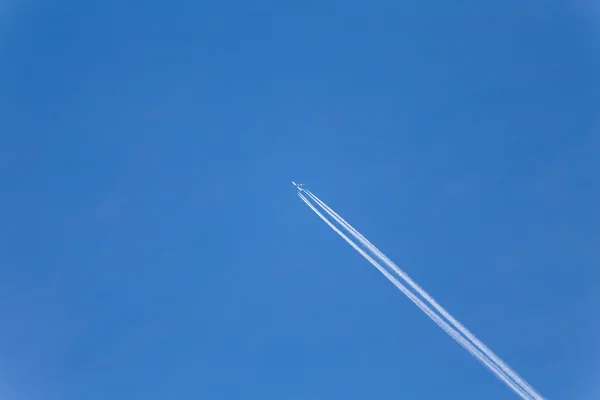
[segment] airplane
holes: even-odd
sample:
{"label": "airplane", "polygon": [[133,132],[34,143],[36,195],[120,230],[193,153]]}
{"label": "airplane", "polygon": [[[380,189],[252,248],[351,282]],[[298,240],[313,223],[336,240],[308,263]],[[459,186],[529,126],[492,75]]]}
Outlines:
{"label": "airplane", "polygon": [[302,191],[302,187],[306,184],[298,184],[293,181],[292,180],[293,185],[298,189],[301,191]]}

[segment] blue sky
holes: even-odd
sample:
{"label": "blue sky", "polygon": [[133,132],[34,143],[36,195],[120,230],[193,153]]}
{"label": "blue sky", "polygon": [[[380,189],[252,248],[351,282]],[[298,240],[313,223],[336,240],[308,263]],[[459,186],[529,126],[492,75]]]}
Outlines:
{"label": "blue sky", "polygon": [[439,399],[504,399],[517,397],[434,324],[297,199],[290,180],[301,181],[362,232],[548,399],[591,399],[600,395],[599,306],[599,172],[600,38],[590,3],[559,1],[450,2],[342,1],[267,2],[210,2],[3,2],[0,44],[0,397],[10,399],[216,399]]}

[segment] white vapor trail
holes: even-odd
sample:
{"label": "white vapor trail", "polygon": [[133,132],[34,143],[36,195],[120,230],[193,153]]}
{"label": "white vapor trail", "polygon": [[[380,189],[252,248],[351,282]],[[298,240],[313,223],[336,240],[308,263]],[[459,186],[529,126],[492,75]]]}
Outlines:
{"label": "white vapor trail", "polygon": [[426,304],[413,293],[376,261],[347,236],[336,227],[315,208],[301,193],[298,193],[302,200],[325,222],[348,243],[383,274],[392,283],[399,289],[428,316],[439,326],[484,365],[494,373],[512,389],[524,399],[529,400],[534,398],[517,385],[508,377],[478,349],[474,346],[437,314]]}
{"label": "white vapor trail", "polygon": [[392,261],[338,214],[308,190],[303,189],[310,197],[334,219],[348,231],[361,243],[371,251],[375,256],[379,258],[411,287],[415,291],[421,296],[438,312],[444,317],[469,340],[476,346],[505,373],[535,400],[543,400],[542,396],[538,394],[534,388],[522,378],[504,362],[474,335],[439,304]]}
{"label": "white vapor trail", "polygon": [[[298,194],[307,205],[324,221],[356,250],[372,264],[439,326],[484,365],[493,372],[513,390],[524,399],[535,400],[543,399],[540,395],[482,343],[437,303],[388,258],[347,222],[313,194],[305,189],[301,189],[314,201],[359,241],[386,264],[439,312],[459,329],[460,333],[451,326],[426,304],[371,257],[343,233],[326,218],[299,192]],[[472,341],[472,343],[463,337],[461,333]],[[475,347],[473,343],[479,346],[480,348]]]}

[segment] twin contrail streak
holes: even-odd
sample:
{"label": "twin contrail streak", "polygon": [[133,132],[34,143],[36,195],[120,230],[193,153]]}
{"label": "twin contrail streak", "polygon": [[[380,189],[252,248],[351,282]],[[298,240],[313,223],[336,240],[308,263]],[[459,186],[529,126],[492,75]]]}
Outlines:
{"label": "twin contrail streak", "polygon": [[[373,265],[439,326],[500,379],[524,399],[533,400],[544,400],[541,396],[526,382],[479,340],[454,318],[394,263],[345,220],[308,190],[301,188],[298,194],[309,207],[338,234]],[[436,311],[432,310],[424,301],[419,298],[397,279],[326,218],[301,192],[305,192],[322,209],[374,255],[378,258],[409,285],[412,289],[430,304]],[[448,320],[454,327],[442,318],[439,314]]]}
{"label": "twin contrail streak", "polygon": [[303,201],[324,221],[356,250],[381,272],[387,278],[436,323],[462,346],[493,372],[511,388],[525,399],[532,399],[525,392],[501,373],[497,366],[492,363],[477,349],[446,322],[434,312],[421,300],[417,297],[407,288],[362,249],[343,233],[326,218],[301,194],[299,194]]}
{"label": "twin contrail streak", "polygon": [[495,354],[449,313],[392,261],[386,256],[345,220],[307,189],[302,189],[316,202],[333,218],[341,225],[345,228],[360,242],[372,252],[375,256],[379,258],[411,287],[416,292],[424,298],[430,305],[453,325],[468,339],[476,346],[514,381],[519,385],[534,399],[541,400],[542,398],[528,383],[515,372]]}

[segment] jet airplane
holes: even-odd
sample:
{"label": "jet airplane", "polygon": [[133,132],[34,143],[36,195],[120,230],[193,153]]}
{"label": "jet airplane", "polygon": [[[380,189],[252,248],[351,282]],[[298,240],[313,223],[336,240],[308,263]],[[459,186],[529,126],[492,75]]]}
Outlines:
{"label": "jet airplane", "polygon": [[300,190],[298,191],[302,191],[303,190],[302,187],[306,184],[298,184],[293,181],[292,180],[293,185],[298,189]]}

